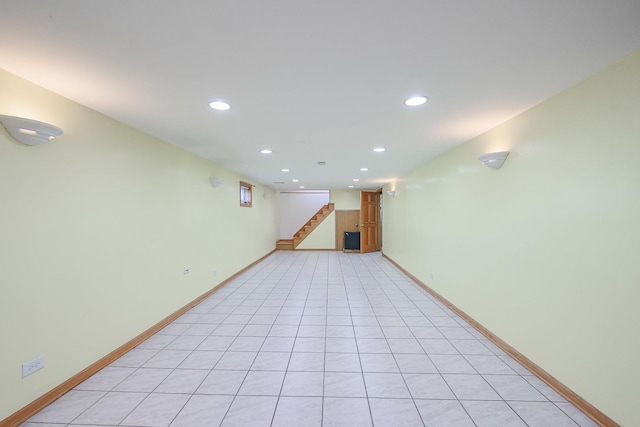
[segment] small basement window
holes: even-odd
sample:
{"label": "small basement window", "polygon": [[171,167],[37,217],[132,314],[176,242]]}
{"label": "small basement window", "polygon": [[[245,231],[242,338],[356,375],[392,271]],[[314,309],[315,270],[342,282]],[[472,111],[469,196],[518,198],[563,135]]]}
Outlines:
{"label": "small basement window", "polygon": [[252,207],[252,184],[240,181],[240,207]]}

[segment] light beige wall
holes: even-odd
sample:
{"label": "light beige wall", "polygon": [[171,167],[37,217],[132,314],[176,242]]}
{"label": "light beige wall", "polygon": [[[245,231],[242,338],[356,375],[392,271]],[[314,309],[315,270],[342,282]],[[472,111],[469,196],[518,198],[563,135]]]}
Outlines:
{"label": "light beige wall", "polygon": [[[274,249],[276,237],[275,198],[254,197],[253,208],[240,208],[238,183],[243,177],[38,87],[0,69],[0,114],[21,116],[48,122],[64,128],[65,134],[49,144],[37,147],[19,146],[0,126],[0,343],[0,421],[211,288],[239,270]],[[46,368],[22,380],[21,364],[43,354]],[[213,189],[209,182],[210,175],[225,179],[225,185]],[[265,191],[258,184],[254,193],[260,195]],[[183,275],[185,265],[191,268],[191,274]]]}
{"label": "light beige wall", "polygon": [[[639,399],[640,309],[640,166],[640,51],[633,55],[458,148],[421,167],[395,182],[396,197],[384,199],[384,252],[395,261],[623,426],[640,425]],[[503,168],[491,171],[475,159],[482,153],[503,150],[512,150]]]}
{"label": "light beige wall", "polygon": [[360,190],[331,190],[330,195],[330,201],[335,204],[335,210],[359,210],[361,201],[360,200]]}
{"label": "light beige wall", "polygon": [[335,211],[332,211],[307,237],[307,238],[298,245],[297,249],[336,249],[335,234],[336,221],[335,223]]}

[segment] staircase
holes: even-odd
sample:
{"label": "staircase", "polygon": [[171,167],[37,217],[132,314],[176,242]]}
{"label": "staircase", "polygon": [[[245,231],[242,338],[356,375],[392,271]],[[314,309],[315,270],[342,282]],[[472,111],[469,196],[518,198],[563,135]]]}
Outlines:
{"label": "staircase", "polygon": [[306,222],[294,235],[292,239],[281,239],[276,242],[276,250],[293,250],[323,221],[334,209],[334,203],[330,203],[317,210],[319,211]]}

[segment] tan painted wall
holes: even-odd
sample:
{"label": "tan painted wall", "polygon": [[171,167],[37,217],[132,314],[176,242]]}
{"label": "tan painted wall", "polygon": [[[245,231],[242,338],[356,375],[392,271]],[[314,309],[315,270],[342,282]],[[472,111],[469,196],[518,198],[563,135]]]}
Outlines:
{"label": "tan painted wall", "polygon": [[[239,208],[239,176],[219,166],[138,131],[0,70],[0,114],[21,116],[48,122],[64,128],[65,134],[49,144],[37,147],[19,146],[0,126],[0,343],[0,421],[233,274],[275,248],[276,234],[275,198],[254,197],[253,208]],[[46,368],[22,380],[21,364],[43,354]],[[225,185],[213,189],[209,182],[210,175],[225,179]],[[253,193],[260,196],[265,190],[258,184]],[[191,274],[183,275],[183,267],[190,266]]]}
{"label": "tan painted wall", "polygon": [[[397,190],[395,198],[384,197],[384,252],[410,272],[623,426],[640,425],[639,395],[640,313],[640,140],[640,51],[633,55],[458,148],[421,167],[389,186]],[[512,151],[502,169],[490,170],[475,159],[482,153],[505,150]]]}

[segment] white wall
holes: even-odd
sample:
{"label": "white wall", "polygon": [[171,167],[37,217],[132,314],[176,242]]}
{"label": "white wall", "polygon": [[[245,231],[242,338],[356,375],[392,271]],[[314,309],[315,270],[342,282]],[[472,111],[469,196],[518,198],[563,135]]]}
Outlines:
{"label": "white wall", "polygon": [[279,192],[279,210],[280,214],[279,227],[279,231],[280,239],[291,239],[296,232],[312,217],[314,216],[321,207],[329,203],[329,191],[316,191],[312,192]]}
{"label": "white wall", "polygon": [[[275,198],[254,197],[252,209],[239,207],[239,181],[246,179],[219,166],[138,131],[0,70],[0,114],[22,116],[51,123],[64,128],[64,135],[50,143],[33,148],[17,144],[0,126],[0,290],[0,420],[4,419],[254,261],[275,249],[276,233]],[[21,364],[43,353],[46,367],[22,380]],[[225,179],[225,185],[213,189],[209,182],[210,175]],[[190,266],[191,274],[183,275],[183,267]],[[255,195],[265,191],[257,185]]]}
{"label": "white wall", "polygon": [[[397,190],[394,198],[384,197],[383,238],[385,254],[621,425],[638,427],[640,420],[637,404],[640,399],[638,359],[640,352],[640,309],[640,166],[640,51],[623,61],[417,169],[390,185]],[[512,151],[500,170],[488,169],[476,159],[482,153],[508,150]]]}

